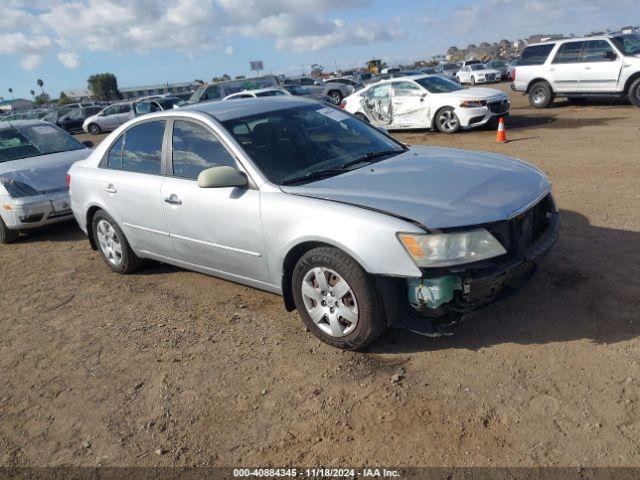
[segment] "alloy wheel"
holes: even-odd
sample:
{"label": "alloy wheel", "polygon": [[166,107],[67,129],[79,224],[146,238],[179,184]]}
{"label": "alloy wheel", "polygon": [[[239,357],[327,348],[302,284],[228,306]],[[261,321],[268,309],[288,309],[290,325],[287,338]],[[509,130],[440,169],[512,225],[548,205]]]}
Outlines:
{"label": "alloy wheel", "polygon": [[312,320],[323,333],[333,337],[343,337],[354,331],[358,322],[358,307],[355,295],[352,289],[343,277],[333,270],[323,267],[314,267],[305,274],[301,287],[302,298],[307,312]]}
{"label": "alloy wheel", "polygon": [[459,121],[455,113],[451,110],[443,110],[438,116],[437,120],[439,125],[443,131],[450,132],[457,130]]}
{"label": "alloy wheel", "polygon": [[544,88],[543,87],[539,87],[534,90],[532,98],[534,103],[534,104],[539,105],[544,103],[546,99],[546,92]]}
{"label": "alloy wheel", "polygon": [[122,245],[116,231],[108,221],[103,219],[98,222],[97,229],[96,227],[99,246],[102,253],[111,265],[118,266],[122,263]]}

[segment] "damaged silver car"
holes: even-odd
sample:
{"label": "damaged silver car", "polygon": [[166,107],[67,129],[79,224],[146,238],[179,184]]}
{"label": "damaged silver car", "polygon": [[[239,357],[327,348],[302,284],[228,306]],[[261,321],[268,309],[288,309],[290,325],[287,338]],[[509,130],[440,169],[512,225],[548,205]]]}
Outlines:
{"label": "damaged silver car", "polygon": [[70,166],[76,161],[85,159],[92,151],[62,129],[43,121],[29,119],[28,121],[0,122],[0,243],[9,243],[15,241],[21,232],[73,218],[70,207],[66,174]]}
{"label": "damaged silver car", "polygon": [[340,349],[358,349],[367,345],[393,324],[413,319],[412,330],[433,325],[433,318],[446,318],[476,309],[523,285],[559,235],[559,217],[547,178],[539,169],[519,160],[495,154],[431,147],[408,147],[356,117],[320,102],[288,96],[202,104],[176,110],[153,113],[128,122],[104,140],[89,158],[71,167],[71,204],[77,222],[114,272],[129,273],[140,267],[142,258],[153,259],[280,294],[288,310],[297,309],[305,325],[321,340]]}

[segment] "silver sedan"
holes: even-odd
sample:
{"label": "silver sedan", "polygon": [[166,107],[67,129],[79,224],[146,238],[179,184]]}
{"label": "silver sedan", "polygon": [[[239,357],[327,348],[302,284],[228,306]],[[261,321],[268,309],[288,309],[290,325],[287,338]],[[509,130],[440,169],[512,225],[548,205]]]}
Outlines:
{"label": "silver sedan", "polygon": [[288,310],[297,309],[307,327],[326,343],[344,349],[362,349],[396,321],[410,322],[414,331],[433,326],[433,318],[450,318],[486,304],[525,283],[558,236],[559,218],[546,177],[538,169],[522,161],[498,155],[432,147],[407,147],[348,113],[319,102],[293,97],[273,97],[233,102],[206,103],[172,111],[153,113],[130,121],[112,133],[87,160],[74,164],[70,171],[72,208],[78,223],[112,271],[129,274],[138,268],[145,257],[281,294]]}
{"label": "silver sedan", "polygon": [[67,170],[76,161],[85,159],[92,151],[63,130],[49,123],[38,120],[22,121],[0,122],[0,243],[9,243],[18,239],[20,233],[50,224],[72,219],[66,176]]}

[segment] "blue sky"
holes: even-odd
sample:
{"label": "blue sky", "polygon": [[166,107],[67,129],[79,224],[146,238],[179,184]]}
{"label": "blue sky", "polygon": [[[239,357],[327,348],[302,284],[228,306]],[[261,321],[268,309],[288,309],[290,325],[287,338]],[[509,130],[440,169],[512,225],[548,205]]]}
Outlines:
{"label": "blue sky", "polygon": [[12,87],[15,96],[29,98],[31,89],[38,91],[36,79],[44,79],[46,91],[56,98],[62,89],[86,87],[86,78],[93,73],[110,72],[116,74],[120,87],[211,78],[223,74],[249,74],[249,60],[264,60],[266,72],[297,74],[313,63],[321,63],[327,70],[362,65],[371,57],[382,58],[391,65],[430,57],[453,45],[463,47],[470,43],[493,42],[505,38],[513,40],[537,33],[582,33],[640,23],[637,0],[527,0],[453,0],[449,1],[413,0],[0,0],[0,96],[11,98],[7,88]]}

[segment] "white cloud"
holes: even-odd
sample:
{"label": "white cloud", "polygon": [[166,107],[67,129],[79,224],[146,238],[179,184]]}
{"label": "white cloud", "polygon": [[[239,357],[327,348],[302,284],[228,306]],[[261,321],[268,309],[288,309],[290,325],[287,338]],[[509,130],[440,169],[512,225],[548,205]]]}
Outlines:
{"label": "white cloud", "polygon": [[227,46],[224,50],[225,55],[230,56],[234,56],[235,54],[235,50],[233,46]]}
{"label": "white cloud", "polygon": [[42,56],[37,54],[30,54],[25,56],[20,63],[21,67],[26,70],[34,70],[40,67],[42,63]]}
{"label": "white cloud", "polygon": [[71,52],[61,52],[57,55],[58,61],[68,68],[73,69],[77,68],[81,63],[79,56],[75,53]]}

